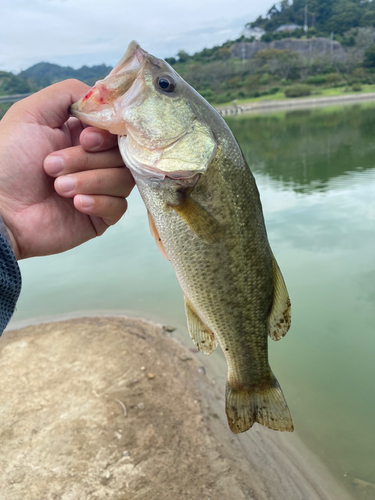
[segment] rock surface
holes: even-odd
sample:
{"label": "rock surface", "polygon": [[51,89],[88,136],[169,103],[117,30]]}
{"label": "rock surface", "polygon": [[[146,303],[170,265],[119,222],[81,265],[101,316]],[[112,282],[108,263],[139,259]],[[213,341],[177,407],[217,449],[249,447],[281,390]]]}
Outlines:
{"label": "rock surface", "polygon": [[215,500],[286,499],[327,500],[332,498],[349,499],[336,485],[312,470],[305,458],[284,447],[276,434],[256,426],[242,437],[231,434],[225,420],[222,388],[218,388],[201,367],[193,353],[168,336],[161,326],[122,317],[98,317],[43,324],[5,333],[0,342],[0,498],[8,500],[167,500]]}

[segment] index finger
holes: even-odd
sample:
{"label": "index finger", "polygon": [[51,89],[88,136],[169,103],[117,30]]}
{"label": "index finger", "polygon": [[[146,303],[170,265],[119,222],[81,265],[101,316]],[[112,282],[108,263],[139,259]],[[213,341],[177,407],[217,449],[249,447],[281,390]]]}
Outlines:
{"label": "index finger", "polygon": [[114,135],[107,131],[90,126],[84,129],[81,133],[80,138],[80,142],[82,146],[86,151],[90,152],[94,152],[103,151],[114,148],[118,143],[118,139],[116,135]]}

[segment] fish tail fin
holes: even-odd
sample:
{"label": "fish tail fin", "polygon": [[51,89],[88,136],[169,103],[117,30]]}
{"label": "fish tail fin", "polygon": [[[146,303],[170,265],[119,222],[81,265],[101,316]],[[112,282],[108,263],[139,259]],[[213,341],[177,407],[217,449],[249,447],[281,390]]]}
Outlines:
{"label": "fish tail fin", "polygon": [[271,378],[270,382],[267,386],[257,387],[246,390],[238,390],[233,388],[229,382],[227,382],[226,389],[226,412],[229,426],[232,432],[238,434],[246,431],[253,426],[255,422],[274,430],[292,432],[294,429],[290,413],[285,398],[276,378],[271,372]]}

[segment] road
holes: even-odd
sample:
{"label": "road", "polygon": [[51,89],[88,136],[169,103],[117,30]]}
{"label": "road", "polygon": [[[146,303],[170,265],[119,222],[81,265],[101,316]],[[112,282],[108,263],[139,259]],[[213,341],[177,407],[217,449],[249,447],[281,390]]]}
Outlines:
{"label": "road", "polygon": [[31,95],[31,93],[26,93],[28,94],[18,94],[7,96],[0,96],[0,103],[11,103],[16,102],[22,99]]}

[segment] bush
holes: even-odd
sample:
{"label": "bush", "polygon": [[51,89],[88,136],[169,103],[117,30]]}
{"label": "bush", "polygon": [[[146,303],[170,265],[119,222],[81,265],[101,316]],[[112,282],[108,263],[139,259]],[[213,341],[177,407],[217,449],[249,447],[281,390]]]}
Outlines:
{"label": "bush", "polygon": [[352,88],[352,90],[357,92],[362,91],[362,86],[358,81],[357,83],[353,83]]}
{"label": "bush", "polygon": [[269,75],[268,73],[264,73],[260,78],[259,80],[259,84],[262,85],[267,85],[269,82]]}
{"label": "bush", "polygon": [[219,48],[217,52],[217,57],[220,59],[226,59],[230,58],[231,53],[229,48],[223,47],[221,48]]}
{"label": "bush", "polygon": [[214,93],[213,93],[212,89],[208,88],[209,89],[204,89],[199,91],[200,95],[206,99],[209,100],[213,98],[214,97]]}
{"label": "bush", "polygon": [[341,81],[342,79],[341,75],[337,73],[330,73],[325,76],[327,84],[334,85]]}
{"label": "bush", "polygon": [[169,57],[165,58],[165,60],[168,64],[173,65],[177,62],[176,58],[174,57]]}
{"label": "bush", "polygon": [[286,88],[284,91],[285,96],[288,97],[298,97],[307,96],[311,94],[311,87],[307,85],[303,84],[299,84]]}
{"label": "bush", "polygon": [[359,67],[352,71],[353,78],[354,77],[360,79],[365,79],[367,76],[365,69],[363,67]]}
{"label": "bush", "polygon": [[309,77],[305,80],[307,84],[318,85],[320,85],[326,83],[326,76],[322,75],[318,75],[314,76],[311,76]]}
{"label": "bush", "polygon": [[323,75],[317,75],[313,76],[309,76],[307,79],[306,77],[306,83],[308,83],[310,85],[321,85],[324,83],[326,83],[326,77]]}

